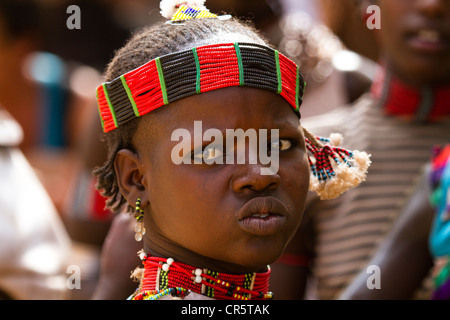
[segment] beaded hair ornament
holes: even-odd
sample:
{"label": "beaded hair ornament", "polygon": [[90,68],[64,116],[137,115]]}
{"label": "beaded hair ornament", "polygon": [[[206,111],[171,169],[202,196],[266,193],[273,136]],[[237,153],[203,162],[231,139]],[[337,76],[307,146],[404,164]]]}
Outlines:
{"label": "beaded hair ornament", "polygon": [[161,15],[167,19],[171,19],[165,23],[179,24],[183,24],[185,20],[195,19],[210,18],[216,18],[222,20],[226,20],[231,18],[231,15],[225,15],[219,16],[210,12],[204,5],[205,0],[189,1],[185,1],[180,4],[180,0],[163,0],[160,4],[161,11]]}
{"label": "beaded hair ornament", "polygon": [[[135,69],[126,73],[111,81],[101,84],[97,89],[98,106],[104,132],[109,132],[137,117],[141,117],[151,111],[183,98],[226,87],[239,86],[258,88],[268,90],[280,95],[292,106],[294,112],[300,117],[299,111],[305,87],[305,82],[296,64],[278,51],[264,45],[236,42],[202,46],[158,57]],[[316,137],[304,128],[309,161],[311,169],[310,190],[316,192],[322,200],[334,198],[365,180],[366,172],[370,164],[370,156],[364,152],[350,151],[337,146],[343,138],[336,133],[329,138]],[[204,6],[204,1],[186,1],[180,4],[179,0],[162,0],[161,5],[161,14],[173,24],[181,24],[188,19],[220,19],[225,20],[230,16],[218,16],[209,12]]]}

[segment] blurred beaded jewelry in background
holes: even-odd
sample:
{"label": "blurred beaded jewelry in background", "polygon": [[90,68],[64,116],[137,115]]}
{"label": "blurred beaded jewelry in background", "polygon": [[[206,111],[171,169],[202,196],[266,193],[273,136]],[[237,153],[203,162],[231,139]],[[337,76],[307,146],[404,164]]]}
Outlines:
{"label": "blurred beaded jewelry in background", "polygon": [[358,52],[352,51],[345,44],[321,18],[315,17],[313,13],[294,8],[291,10],[285,9],[283,15],[279,19],[280,41],[276,46],[302,68],[307,85],[308,95],[304,101],[305,107],[302,116],[307,117],[330,111],[336,107],[352,103],[369,90],[376,68],[376,63],[372,60]]}
{"label": "blurred beaded jewelry in background", "polygon": [[308,85],[313,87],[325,81],[331,74],[333,70],[332,60],[334,55],[345,48],[339,39],[324,25],[313,21],[309,14],[303,11],[295,11],[283,16],[280,21],[280,25],[283,35],[279,45],[280,49],[301,66]]}

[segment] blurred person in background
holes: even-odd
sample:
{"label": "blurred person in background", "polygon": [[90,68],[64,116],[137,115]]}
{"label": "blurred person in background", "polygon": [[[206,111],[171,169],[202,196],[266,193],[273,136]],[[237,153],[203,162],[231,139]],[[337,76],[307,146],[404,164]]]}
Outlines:
{"label": "blurred person in background", "polygon": [[333,31],[327,26],[323,11],[332,9],[316,1],[256,0],[241,1],[215,0],[208,0],[208,6],[212,12],[223,11],[250,21],[278,48],[302,67],[307,85],[307,93],[304,97],[302,118],[323,113],[340,106],[352,103],[364,93],[370,86],[375,69],[375,62],[367,57],[349,49]]}
{"label": "blurred person in background", "polygon": [[[83,289],[70,291],[71,296],[88,296],[90,282],[96,281],[99,250],[110,223],[110,213],[104,209],[103,198],[97,195],[91,175],[82,170],[84,162],[86,140],[84,135],[92,116],[98,117],[92,112],[96,110],[95,93],[90,89],[100,83],[100,73],[93,67],[79,62],[73,57],[62,57],[50,46],[55,30],[67,30],[66,21],[68,15],[65,10],[58,15],[53,10],[51,2],[36,0],[1,0],[0,5],[0,103],[19,124],[23,130],[23,138],[19,146],[48,194],[58,215],[57,219],[61,219],[73,242],[68,262],[79,266],[82,270]],[[51,24],[55,17],[63,19],[61,24]],[[78,43],[79,51],[86,50],[82,43]],[[61,42],[59,46],[64,47],[67,42]]]}
{"label": "blurred person in background", "polygon": [[426,282],[426,299],[441,300],[450,300],[450,283],[449,278],[450,262],[450,228],[450,144],[445,145],[436,145],[430,153],[430,161],[424,166],[420,176],[398,218],[393,224],[392,228],[371,259],[370,264],[378,267],[381,274],[381,287],[376,290],[368,290],[367,285],[367,274],[360,274],[344,292],[340,298],[345,299],[403,299],[408,298],[422,280]]}
{"label": "blurred person in background", "polygon": [[317,16],[343,43],[347,49],[357,53],[373,61],[378,61],[380,57],[380,50],[379,45],[374,32],[366,26],[367,18],[372,14],[367,12],[367,5],[361,7],[359,0],[342,0],[338,1],[328,0],[319,0],[316,6],[318,11]]}
{"label": "blurred person in background", "polygon": [[68,295],[68,288],[66,284],[68,263],[71,249],[71,241],[49,196],[19,147],[24,135],[20,126],[2,106],[0,106],[0,174],[1,178],[0,189],[0,299],[29,300],[66,299]]}
{"label": "blurred person in background", "polygon": [[450,300],[450,143],[446,145],[437,147],[432,157],[430,173],[427,179],[430,187],[430,203],[433,207],[435,212],[429,239],[429,245],[431,254],[434,260],[434,267],[432,271],[433,290],[431,298],[437,300]]}
{"label": "blurred person in background", "polygon": [[[450,2],[443,0],[425,0],[403,1],[378,0],[374,1],[359,1],[363,13],[369,4],[378,4],[381,14],[381,30],[373,30],[380,48],[380,67],[369,92],[361,97],[351,108],[339,108],[327,115],[304,119],[303,123],[322,136],[332,132],[341,132],[346,138],[345,143],[355,149],[363,149],[371,153],[373,163],[366,181],[357,188],[343,195],[339,200],[317,201],[313,199],[307,209],[298,234],[306,236],[294,238],[286,251],[294,263],[289,266],[285,264],[273,265],[274,285],[283,288],[284,298],[293,299],[374,299],[428,299],[431,293],[429,272],[433,262],[428,247],[428,240],[433,214],[430,204],[417,207],[415,192],[422,196],[427,196],[425,191],[420,191],[418,186],[424,175],[423,167],[429,160],[430,152],[434,146],[446,144],[450,135],[450,47],[449,43],[450,25]],[[381,274],[381,288],[369,288],[367,282],[373,265],[379,266]],[[413,219],[408,219],[407,214],[414,207],[425,214],[413,214]],[[348,126],[348,118],[358,125]]]}
{"label": "blurred person in background", "polygon": [[95,103],[95,96],[86,89],[99,81],[99,73],[93,69],[71,61],[67,61],[43,48],[43,39],[48,35],[42,27],[42,20],[45,9],[38,0],[24,1],[3,0],[0,5],[0,101],[8,112],[19,122],[24,132],[24,137],[20,147],[36,171],[59,212],[63,212],[64,200],[69,182],[72,178],[73,169],[77,164],[78,142]]}

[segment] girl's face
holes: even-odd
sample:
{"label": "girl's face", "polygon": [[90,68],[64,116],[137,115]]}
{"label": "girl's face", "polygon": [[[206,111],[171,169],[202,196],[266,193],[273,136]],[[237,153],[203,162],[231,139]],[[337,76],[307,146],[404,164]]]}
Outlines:
{"label": "girl's face", "polygon": [[379,0],[381,15],[381,29],[378,35],[392,68],[398,75],[411,82],[419,84],[431,84],[448,83],[450,77],[450,0]]}
{"label": "girl's face", "polygon": [[[305,200],[309,184],[309,167],[306,155],[304,138],[299,121],[292,108],[281,96],[265,90],[232,87],[205,93],[180,100],[169,105],[171,116],[169,120],[155,124],[142,118],[134,137],[146,137],[149,129],[153,132],[152,144],[148,143],[145,139],[137,138],[135,142],[140,189],[135,194],[143,199],[144,221],[146,229],[145,244],[149,251],[178,258],[184,262],[232,272],[262,270],[279,257],[298,227],[303,213]],[[202,153],[194,144],[194,121],[201,121],[203,132],[213,128],[222,131],[224,149],[227,129],[256,130],[267,129],[267,137],[258,134],[258,144],[263,137],[268,148],[280,147],[278,172],[270,175],[261,175],[261,168],[271,166],[261,164],[259,156],[256,164],[249,161],[250,150],[249,139],[245,140],[245,164],[231,164],[224,157],[223,164],[200,164],[174,163],[172,152],[176,146],[187,142],[190,154],[175,153],[191,159],[201,159]],[[186,128],[192,138],[190,143],[185,139],[171,139],[173,131]],[[221,157],[220,148],[215,152],[204,150],[203,157]],[[273,141],[270,135],[272,129],[279,129],[279,140]],[[212,141],[203,141],[202,147],[208,146]]]}

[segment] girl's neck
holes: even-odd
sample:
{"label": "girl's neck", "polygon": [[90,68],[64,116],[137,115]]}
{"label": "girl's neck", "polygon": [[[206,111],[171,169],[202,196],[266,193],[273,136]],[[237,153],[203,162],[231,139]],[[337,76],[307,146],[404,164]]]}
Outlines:
{"label": "girl's neck", "polygon": [[387,114],[393,115],[404,118],[408,120],[420,123],[434,121],[446,116],[450,116],[450,84],[440,86],[422,85],[415,85],[409,84],[399,78],[390,72],[389,68],[384,65],[379,69],[371,88],[371,93],[373,97],[379,101],[379,104]]}
{"label": "girl's neck", "polygon": [[205,268],[219,272],[234,274],[241,274],[255,272],[267,272],[267,266],[244,266],[232,263],[216,260],[193,252],[177,244],[160,237],[156,237],[154,232],[152,238],[145,236],[144,245],[144,251],[150,255],[155,257],[168,258],[173,258],[174,260],[182,262],[186,264],[198,267]]}

